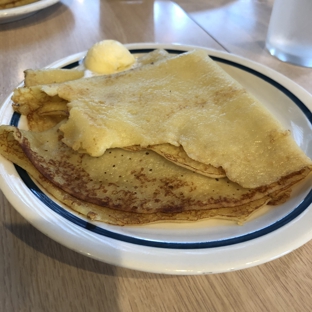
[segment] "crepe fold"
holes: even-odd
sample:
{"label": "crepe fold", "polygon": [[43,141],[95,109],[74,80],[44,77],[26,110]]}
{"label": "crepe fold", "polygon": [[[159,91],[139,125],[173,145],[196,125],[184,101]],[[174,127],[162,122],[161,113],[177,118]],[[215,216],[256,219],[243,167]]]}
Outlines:
{"label": "crepe fold", "polygon": [[223,168],[228,178],[246,188],[254,188],[277,182],[280,178],[312,165],[310,159],[304,154],[291,137],[289,131],[283,128],[258,100],[250,94],[206,55],[206,51],[196,50],[187,53],[114,75],[80,79],[55,85],[47,85],[40,88],[41,94],[66,100],[69,113],[68,119],[60,128],[63,134],[63,142],[74,150],[96,157],[101,156],[109,148],[121,148],[135,145],[146,147],[161,144],[170,144],[174,146],[182,146],[188,157],[200,163]]}
{"label": "crepe fold", "polygon": [[[9,160],[26,170],[41,186],[58,200],[75,211],[90,219],[117,225],[144,224],[153,222],[174,221],[181,222],[212,218],[226,219],[242,223],[248,219],[250,215],[269,202],[281,203],[289,197],[289,184],[271,191],[258,190],[258,194],[253,190],[243,189],[226,179],[217,180],[202,176],[168,162],[153,152],[131,152],[113,148],[97,159],[86,154],[78,154],[61,142],[59,133],[58,126],[42,133],[19,130],[15,127],[7,126],[0,126],[0,153]],[[297,182],[297,176],[292,182]]]}
{"label": "crepe fold", "polygon": [[[137,68],[113,75],[78,79],[41,85],[43,78],[15,91],[12,98],[14,110],[26,116],[31,132],[7,126],[0,126],[0,153],[26,170],[47,190],[70,208],[89,218],[115,224],[141,224],[160,221],[192,221],[207,218],[226,218],[242,223],[255,211],[266,204],[277,205],[289,199],[292,187],[310,174],[312,162],[296,144],[288,130],[283,128],[261,103],[225,72],[200,49],[170,57],[167,52],[157,51],[139,60]],[[51,80],[51,72],[47,78]]]}

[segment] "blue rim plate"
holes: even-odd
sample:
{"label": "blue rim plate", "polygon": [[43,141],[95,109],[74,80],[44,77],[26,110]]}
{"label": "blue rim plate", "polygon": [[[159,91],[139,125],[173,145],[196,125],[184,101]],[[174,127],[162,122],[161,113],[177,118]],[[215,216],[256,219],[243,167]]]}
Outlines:
{"label": "blue rim plate", "polygon": [[35,13],[56,3],[60,1],[61,0],[39,0],[41,1],[34,2],[29,4],[6,9],[0,9],[0,24],[16,21],[27,17]]}
{"label": "blue rim plate", "polygon": [[[312,215],[310,206],[312,200],[311,179],[308,179],[294,190],[291,200],[284,204],[275,208],[264,208],[253,218],[242,227],[228,221],[214,220],[206,220],[193,223],[167,224],[156,224],[137,227],[118,227],[89,221],[74,213],[55,201],[34,183],[25,171],[2,159],[0,170],[2,176],[0,185],[5,195],[16,209],[37,228],[53,239],[72,249],[102,261],[129,268],[151,272],[177,274],[192,274],[224,272],[248,267],[269,261],[297,248],[311,239],[312,232],[307,223],[307,218],[311,223]],[[233,55],[208,49],[202,48],[223,68],[259,99],[286,128],[290,129],[294,138],[307,155],[312,156],[312,132],[311,95],[287,78],[261,65]],[[151,44],[133,44],[128,46],[132,53],[137,54],[146,53],[156,48],[166,48],[170,53],[177,54],[195,48],[191,46]],[[20,119],[19,114],[13,114],[9,97],[2,106],[1,123],[17,125]],[[79,61],[86,53],[82,52],[54,63],[47,67],[62,67],[71,68],[77,66]]]}

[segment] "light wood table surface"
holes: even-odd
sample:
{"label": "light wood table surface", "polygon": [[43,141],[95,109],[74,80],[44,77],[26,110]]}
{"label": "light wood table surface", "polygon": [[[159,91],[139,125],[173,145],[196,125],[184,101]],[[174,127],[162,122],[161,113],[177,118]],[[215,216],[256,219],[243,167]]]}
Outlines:
{"label": "light wood table surface", "polygon": [[[50,311],[117,311],[298,311],[303,312],[312,311],[312,242],[278,259],[259,266],[239,271],[212,275],[176,276],[140,272],[103,263],[81,255],[48,238],[17,213],[0,192],[0,312],[29,311],[33,312]],[[180,0],[176,2],[144,0],[133,1],[113,0],[63,0],[56,4],[22,20],[0,25],[0,103],[4,100],[23,78],[23,70],[30,68],[40,68],[69,55],[86,50],[96,42],[105,39],[114,39],[124,43],[150,42],[175,43],[197,45],[230,52],[264,64],[287,76],[312,93],[312,70],[280,62],[265,50],[264,43],[273,1],[239,0],[200,0],[194,1]]]}

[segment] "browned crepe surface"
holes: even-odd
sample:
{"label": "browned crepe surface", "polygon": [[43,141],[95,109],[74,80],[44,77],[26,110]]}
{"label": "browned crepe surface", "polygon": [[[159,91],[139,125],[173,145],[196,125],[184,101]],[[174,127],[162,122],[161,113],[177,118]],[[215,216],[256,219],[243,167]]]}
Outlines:
{"label": "browned crepe surface", "polygon": [[240,223],[244,222],[256,211],[268,202],[269,198],[265,197],[259,200],[247,204],[234,207],[217,208],[204,210],[190,211],[179,213],[163,213],[143,214],[116,210],[86,202],[74,197],[60,189],[39,173],[26,156],[21,147],[15,139],[13,134],[18,130],[14,127],[6,126],[0,126],[0,153],[9,160],[26,170],[35,180],[40,185],[57,200],[76,212],[94,221],[99,221],[115,225],[134,225],[168,221],[171,222],[187,222],[214,218],[230,220]]}
{"label": "browned crepe surface", "polygon": [[61,141],[61,135],[57,126],[49,130],[41,133],[20,130],[15,132],[15,137],[19,142],[27,156],[40,173],[57,186],[73,196],[88,202],[114,209],[141,213],[172,212],[182,212],[188,210],[199,210],[224,207],[232,207],[245,204],[265,197],[287,189],[294,183],[301,180],[307,174],[309,170],[297,172],[289,176],[284,177],[277,183],[254,189],[247,189],[242,187],[226,178],[220,179],[212,179],[173,164],[152,151],[140,151],[132,152],[119,149],[111,149],[101,157],[95,157],[75,152]]}
{"label": "browned crepe surface", "polygon": [[[189,157],[182,146],[176,146],[166,143],[143,146],[123,146],[124,149],[110,148],[102,156],[94,157],[74,150],[63,142],[64,135],[57,124],[61,121],[61,127],[68,122],[68,115],[78,102],[78,109],[83,101],[91,101],[91,111],[87,133],[93,133],[98,139],[101,132],[94,128],[93,119],[99,108],[92,105],[104,105],[108,95],[114,99],[116,93],[98,93],[99,88],[107,88],[118,83],[127,98],[128,78],[132,77],[131,86],[138,82],[137,72],[144,72],[155,56],[147,56],[142,61],[142,66],[128,72],[104,78],[79,79],[74,82],[54,84],[40,85],[41,78],[37,81],[28,83],[28,87],[15,90],[13,98],[15,110],[27,116],[29,127],[37,132],[2,127],[1,132],[4,138],[11,138],[3,141],[0,153],[12,161],[16,160],[18,164],[30,172],[43,187],[68,206],[89,218],[115,224],[139,224],[167,220],[196,220],[204,218],[223,218],[232,219],[238,222],[244,222],[251,213],[266,203],[277,204],[284,202],[289,198],[292,186],[306,177],[311,169],[311,162],[298,147],[287,132],[275,121],[269,120],[269,128],[261,126],[255,114],[252,122],[242,125],[244,118],[230,108],[229,103],[222,103],[222,99],[230,100],[236,109],[241,105],[236,101],[243,101],[242,108],[249,104],[257,107],[256,111],[267,117],[268,113],[250,96],[245,97],[245,92],[226,76],[216,77],[210,72],[212,85],[215,79],[227,82],[216,92],[212,93],[212,106],[218,105],[224,110],[223,114],[227,114],[225,106],[230,110],[231,123],[243,126],[249,140],[252,139],[263,148],[258,149],[259,155],[255,154],[254,145],[240,155],[233,144],[224,144],[224,133],[217,127],[212,134],[220,145],[216,150],[214,144],[202,147],[197,151],[206,157],[206,150],[211,160],[220,158],[241,161],[243,156],[248,158],[247,164],[256,168],[243,167],[244,162],[234,166],[234,171],[241,170],[238,176],[245,175],[244,182],[252,183],[256,180],[273,182],[254,187],[243,187],[224,176],[229,173],[228,165],[216,167],[208,163],[200,162]],[[184,137],[186,141],[191,139],[196,141],[200,131],[190,136],[193,125],[186,123]],[[172,61],[167,55],[156,52],[155,65]],[[143,122],[147,121],[154,132],[159,130],[159,126],[163,126],[162,120],[156,127],[150,119],[145,120],[146,112],[140,112]],[[268,172],[273,171],[268,180],[262,177],[257,162]],[[211,120],[206,118],[202,126],[206,131],[211,131]],[[271,167],[278,161],[283,161],[278,169]],[[71,100],[73,89],[77,92],[78,98]],[[238,89],[232,95],[228,92],[233,86]],[[257,135],[259,130],[268,130],[265,134]],[[121,104],[117,95],[115,107]],[[220,117],[226,127],[229,122]],[[198,103],[203,109],[206,103],[202,102]],[[81,130],[85,126],[84,121],[80,123]],[[13,142],[14,149],[7,147]],[[127,134],[127,125],[122,130]],[[14,156],[15,148],[20,151]],[[121,121],[118,115],[114,121]],[[182,85],[185,77],[181,75]],[[140,98],[144,98],[144,94],[140,93]],[[134,102],[134,113],[137,108]],[[134,88],[133,92],[137,92],[138,88]],[[179,119],[175,126],[179,127]],[[22,155],[17,160],[16,155]],[[213,87],[205,85],[208,89]]]}

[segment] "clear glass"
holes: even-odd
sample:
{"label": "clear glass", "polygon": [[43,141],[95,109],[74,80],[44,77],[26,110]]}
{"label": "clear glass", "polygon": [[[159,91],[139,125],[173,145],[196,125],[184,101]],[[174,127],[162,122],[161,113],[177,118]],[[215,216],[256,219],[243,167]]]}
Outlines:
{"label": "clear glass", "polygon": [[266,42],[266,47],[272,55],[283,61],[306,67],[312,67],[312,0],[275,0],[271,16]]}

